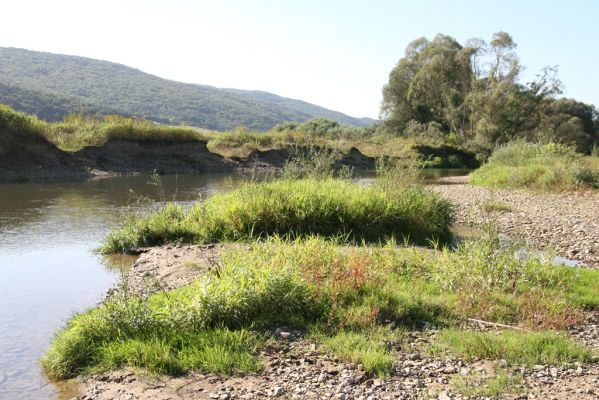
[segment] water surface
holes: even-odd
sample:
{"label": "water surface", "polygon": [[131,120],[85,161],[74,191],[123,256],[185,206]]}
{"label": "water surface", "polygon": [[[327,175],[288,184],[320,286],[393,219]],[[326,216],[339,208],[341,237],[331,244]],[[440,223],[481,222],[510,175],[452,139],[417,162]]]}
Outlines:
{"label": "water surface", "polygon": [[[149,177],[121,177],[94,181],[61,183],[29,183],[0,185],[0,291],[2,298],[0,305],[0,399],[66,399],[74,396],[73,385],[52,385],[40,373],[38,361],[49,344],[54,333],[73,315],[95,305],[119,277],[119,268],[131,260],[118,257],[105,258],[93,252],[107,232],[118,223],[123,213],[132,208],[150,207],[147,202],[158,202],[166,200],[190,201],[233,186],[238,178],[222,175],[178,176],[161,177],[163,187],[148,183]],[[146,198],[139,204],[140,197]]]}

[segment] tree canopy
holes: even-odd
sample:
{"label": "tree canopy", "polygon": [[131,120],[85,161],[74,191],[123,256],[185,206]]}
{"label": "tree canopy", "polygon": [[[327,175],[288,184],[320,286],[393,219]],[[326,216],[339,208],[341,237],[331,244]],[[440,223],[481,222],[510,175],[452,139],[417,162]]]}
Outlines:
{"label": "tree canopy", "polygon": [[439,34],[431,41],[425,38],[419,38],[408,44],[404,55],[390,73],[388,83],[384,86],[381,113],[384,129],[390,133],[402,135],[436,135],[471,147],[478,152],[487,153],[496,145],[518,138],[543,141],[553,141],[575,146],[579,151],[588,152],[594,144],[599,142],[599,115],[594,106],[571,99],[557,98],[562,92],[562,85],[557,76],[557,67],[547,67],[540,72],[533,81],[524,84],[520,81],[522,69],[516,52],[517,44],[507,32],[499,32],[494,34],[489,42],[477,38],[468,40],[463,46],[450,36]]}

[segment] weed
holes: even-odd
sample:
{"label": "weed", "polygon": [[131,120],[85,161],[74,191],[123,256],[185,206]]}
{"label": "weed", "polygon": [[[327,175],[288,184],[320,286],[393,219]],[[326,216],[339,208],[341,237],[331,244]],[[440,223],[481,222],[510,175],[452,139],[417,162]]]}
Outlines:
{"label": "weed", "polygon": [[498,148],[489,159],[487,163],[471,174],[471,182],[477,185],[494,188],[525,188],[543,190],[570,190],[579,188],[592,187],[599,188],[599,171],[572,149],[566,146],[552,143],[546,144],[539,144],[523,142],[514,142]]}
{"label": "weed", "polygon": [[204,267],[202,264],[192,261],[187,261],[184,263],[184,267],[196,270],[205,269],[205,265]]}
{"label": "weed", "polygon": [[112,233],[103,246],[103,252],[126,252],[135,247],[158,245],[175,242],[194,243],[206,243],[222,241],[245,241],[276,234],[297,237],[314,234],[335,238],[344,235],[349,240],[381,241],[387,237],[408,238],[411,243],[428,244],[431,239],[437,239],[444,243],[450,242],[451,236],[449,227],[453,218],[453,211],[450,203],[438,195],[419,186],[386,188],[364,187],[349,181],[329,179],[306,179],[302,180],[280,180],[269,182],[249,182],[233,191],[215,195],[185,211],[178,205],[170,204],[155,212],[145,216],[137,216],[127,221],[122,228]]}
{"label": "weed", "polygon": [[382,333],[374,331],[365,332],[345,331],[341,331],[331,337],[327,337],[324,341],[325,346],[344,361],[358,364],[362,364],[366,372],[378,375],[381,379],[389,375],[393,364],[393,354],[386,344],[386,335]]}
{"label": "weed", "polygon": [[509,204],[504,202],[500,202],[486,201],[488,202],[484,202],[481,206],[481,210],[486,213],[503,212],[510,212],[514,210],[514,208]]}
{"label": "weed", "polygon": [[512,365],[525,365],[529,367],[540,364],[563,365],[590,361],[592,357],[591,349],[564,336],[549,332],[542,332],[532,333],[509,331],[499,332],[471,332],[452,329],[447,329],[440,332],[439,341],[435,346],[434,352],[439,350],[446,351],[472,359],[485,359],[498,360],[503,359]]}
{"label": "weed", "polygon": [[456,393],[471,397],[486,397],[495,398],[504,395],[516,395],[524,393],[526,390],[524,385],[525,381],[521,374],[512,373],[506,370],[500,370],[492,375],[488,375],[475,372],[465,376],[459,374],[451,378],[451,385]]}

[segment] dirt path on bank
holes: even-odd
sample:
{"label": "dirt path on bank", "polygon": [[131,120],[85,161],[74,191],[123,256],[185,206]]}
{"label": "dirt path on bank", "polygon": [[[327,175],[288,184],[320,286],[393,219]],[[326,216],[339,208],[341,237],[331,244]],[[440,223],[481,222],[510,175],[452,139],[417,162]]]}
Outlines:
{"label": "dirt path on bank", "polygon": [[[451,177],[440,180],[438,184],[432,185],[433,189],[452,201],[456,208],[457,224],[480,225],[490,221],[500,233],[512,238],[523,240],[533,248],[538,249],[555,251],[557,255],[572,260],[579,261],[590,267],[599,268],[599,191],[594,191],[559,193],[538,193],[520,190],[491,190],[470,185],[467,177]],[[492,212],[484,211],[484,208],[496,207],[500,209]]]}

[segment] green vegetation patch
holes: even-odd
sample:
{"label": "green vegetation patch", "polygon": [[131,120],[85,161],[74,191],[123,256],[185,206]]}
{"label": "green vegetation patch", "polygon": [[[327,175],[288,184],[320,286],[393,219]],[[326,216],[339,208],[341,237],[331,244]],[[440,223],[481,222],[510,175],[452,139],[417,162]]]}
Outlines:
{"label": "green vegetation patch", "polygon": [[340,237],[345,234],[348,239],[372,241],[383,240],[388,237],[405,238],[411,243],[428,244],[432,239],[445,243],[451,239],[452,206],[449,202],[433,192],[418,186],[404,187],[381,186],[363,187],[350,181],[330,179],[305,179],[301,180],[281,180],[260,183],[248,182],[232,192],[217,194],[186,211],[180,206],[171,204],[152,214],[131,219],[120,229],[110,235],[103,246],[103,252],[126,252],[136,247],[158,245],[175,242],[193,243],[250,240],[271,235],[289,235],[293,237],[316,234],[328,237]]}
{"label": "green vegetation patch", "polygon": [[549,332],[536,332],[532,333],[511,331],[493,332],[469,332],[453,329],[447,329],[440,332],[439,341],[434,350],[445,350],[472,359],[485,359],[498,360],[503,359],[514,365],[525,365],[531,367],[538,364],[561,365],[571,364],[575,362],[589,362],[593,356],[591,349],[562,335]]}
{"label": "green vegetation patch", "polygon": [[468,375],[455,375],[451,380],[451,386],[455,392],[467,396],[487,397],[494,398],[504,395],[514,395],[521,394],[526,392],[525,381],[522,375],[513,373],[505,370],[501,370],[490,376],[475,371]]}
{"label": "green vegetation patch", "polygon": [[[41,363],[49,377],[62,378],[128,365],[145,368],[151,372],[175,374],[193,370],[206,370],[225,374],[259,369],[261,364],[255,352],[264,342],[269,330],[282,325],[319,332],[314,337],[344,360],[362,363],[367,371],[382,376],[390,374],[394,352],[387,344],[398,340],[398,332],[420,326],[425,320],[436,326],[453,326],[468,317],[533,326],[570,326],[561,314],[543,310],[557,309],[574,316],[581,308],[596,306],[598,296],[592,285],[598,280],[599,270],[579,274],[574,270],[520,257],[509,248],[485,241],[466,245],[455,252],[446,251],[440,255],[429,251],[400,247],[392,240],[385,244],[353,246],[341,246],[320,236],[290,240],[272,236],[263,241],[254,243],[249,249],[232,247],[222,255],[221,265],[187,286],[141,298],[123,290],[97,308],[74,317],[56,337]],[[525,334],[508,332],[497,336],[448,330],[441,334],[442,341],[450,350],[472,357],[507,358],[509,362],[536,363],[560,363],[589,360],[589,351],[557,335],[541,333]],[[504,304],[492,313],[487,312],[489,298],[499,298]],[[472,297],[465,288],[481,285],[473,297],[485,299],[482,303],[468,302]],[[522,312],[532,299],[543,299],[536,311]]]}
{"label": "green vegetation patch", "polygon": [[476,185],[494,188],[522,188],[542,190],[569,190],[581,188],[599,188],[599,169],[594,168],[586,159],[569,147],[557,144],[539,144],[518,141],[498,148],[489,159],[487,163],[471,174],[471,182]]}
{"label": "green vegetation patch", "polygon": [[77,151],[86,146],[101,146],[112,140],[154,141],[167,142],[183,142],[207,140],[206,136],[198,130],[183,127],[159,125],[148,121],[109,115],[100,119],[75,115],[67,117],[62,122],[52,123],[41,120],[36,117],[15,111],[7,106],[0,104],[0,152],[6,152],[12,150],[29,138],[43,138],[65,151]]}
{"label": "green vegetation patch", "polygon": [[341,331],[334,335],[325,339],[324,345],[344,361],[363,365],[365,372],[373,373],[382,378],[388,375],[393,364],[393,354],[384,341],[384,337],[379,333],[370,331],[366,332],[345,331]]}

